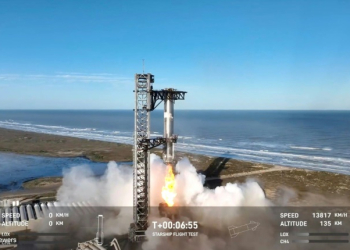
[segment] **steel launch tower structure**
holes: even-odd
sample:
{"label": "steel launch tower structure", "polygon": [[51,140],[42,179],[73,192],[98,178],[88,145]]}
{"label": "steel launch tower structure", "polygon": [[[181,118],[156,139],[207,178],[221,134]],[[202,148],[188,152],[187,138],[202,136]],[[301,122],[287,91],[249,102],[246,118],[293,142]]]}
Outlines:
{"label": "steel launch tower structure", "polygon": [[[129,239],[135,243],[146,239],[145,232],[148,226],[148,219],[150,208],[150,165],[149,158],[151,149],[158,146],[163,145],[163,160],[168,164],[174,164],[174,145],[177,141],[177,137],[174,133],[174,106],[175,100],[184,100],[186,92],[172,89],[153,90],[154,77],[151,73],[145,74],[135,74],[135,104],[134,115],[135,123],[133,157],[133,215],[134,223],[130,225]],[[150,112],[154,110],[164,100],[164,137],[150,138]]]}

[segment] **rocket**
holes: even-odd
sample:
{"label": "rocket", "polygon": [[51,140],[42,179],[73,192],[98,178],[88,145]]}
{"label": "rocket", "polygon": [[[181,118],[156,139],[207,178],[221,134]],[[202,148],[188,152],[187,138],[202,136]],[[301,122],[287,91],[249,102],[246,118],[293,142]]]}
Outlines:
{"label": "rocket", "polygon": [[175,144],[177,140],[177,136],[174,133],[174,105],[175,101],[172,97],[172,96],[171,92],[176,90],[172,89],[165,89],[170,93],[168,94],[167,94],[164,100],[164,137],[166,140],[163,147],[163,159],[166,164],[170,164],[174,166],[175,157],[174,152],[174,142]]}

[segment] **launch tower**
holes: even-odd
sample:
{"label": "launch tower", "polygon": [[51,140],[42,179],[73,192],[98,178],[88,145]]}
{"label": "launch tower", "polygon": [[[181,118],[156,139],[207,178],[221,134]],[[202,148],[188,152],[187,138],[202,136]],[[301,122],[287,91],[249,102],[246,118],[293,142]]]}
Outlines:
{"label": "launch tower", "polygon": [[[160,90],[153,90],[154,75],[149,74],[135,74],[135,107],[134,111],[135,115],[135,127],[134,136],[133,159],[133,215],[134,223],[131,224],[129,235],[130,240],[134,242],[138,242],[145,239],[145,232],[148,226],[148,219],[150,207],[150,191],[150,165],[149,158],[151,149],[158,146],[163,145],[163,158],[165,163],[174,164],[174,144],[177,140],[177,136],[173,134],[174,130],[174,106],[175,100],[184,100],[186,92],[169,88]],[[164,102],[164,137],[150,138],[150,112],[154,110],[163,100]]]}

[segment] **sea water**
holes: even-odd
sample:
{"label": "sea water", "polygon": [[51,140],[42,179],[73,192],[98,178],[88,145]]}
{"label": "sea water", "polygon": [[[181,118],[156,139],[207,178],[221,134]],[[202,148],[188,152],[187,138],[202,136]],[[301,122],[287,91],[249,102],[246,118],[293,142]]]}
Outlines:
{"label": "sea water", "polygon": [[[175,110],[175,133],[179,135],[179,139],[176,145],[176,150],[251,161],[283,165],[301,168],[350,174],[350,111],[269,111]],[[54,110],[8,111],[0,110],[0,127],[27,131],[92,139],[131,144],[134,127],[134,114],[132,110]],[[161,110],[151,112],[151,136],[155,137],[163,135],[163,114]]]}

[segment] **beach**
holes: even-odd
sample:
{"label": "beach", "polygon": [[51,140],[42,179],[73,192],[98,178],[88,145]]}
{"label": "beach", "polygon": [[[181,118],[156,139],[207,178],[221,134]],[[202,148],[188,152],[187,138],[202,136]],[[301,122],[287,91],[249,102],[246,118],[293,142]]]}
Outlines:
{"label": "beach", "polygon": [[[177,161],[186,156],[199,172],[206,175],[206,187],[213,188],[230,183],[243,183],[250,179],[256,180],[263,188],[267,197],[278,204],[289,205],[322,205],[326,206],[335,205],[345,205],[350,203],[350,176],[342,174],[323,171],[315,171],[256,162],[252,162],[220,157],[181,152],[176,152]],[[0,151],[2,152],[49,157],[83,157],[95,162],[107,162],[111,161],[122,162],[132,162],[132,145],[64,136],[53,135],[0,128]],[[53,198],[61,183],[62,177],[49,176],[25,182],[22,190],[10,191],[0,193],[0,198],[22,197]],[[153,153],[161,155],[161,149],[154,149]],[[284,200],[287,196],[288,202]]]}

